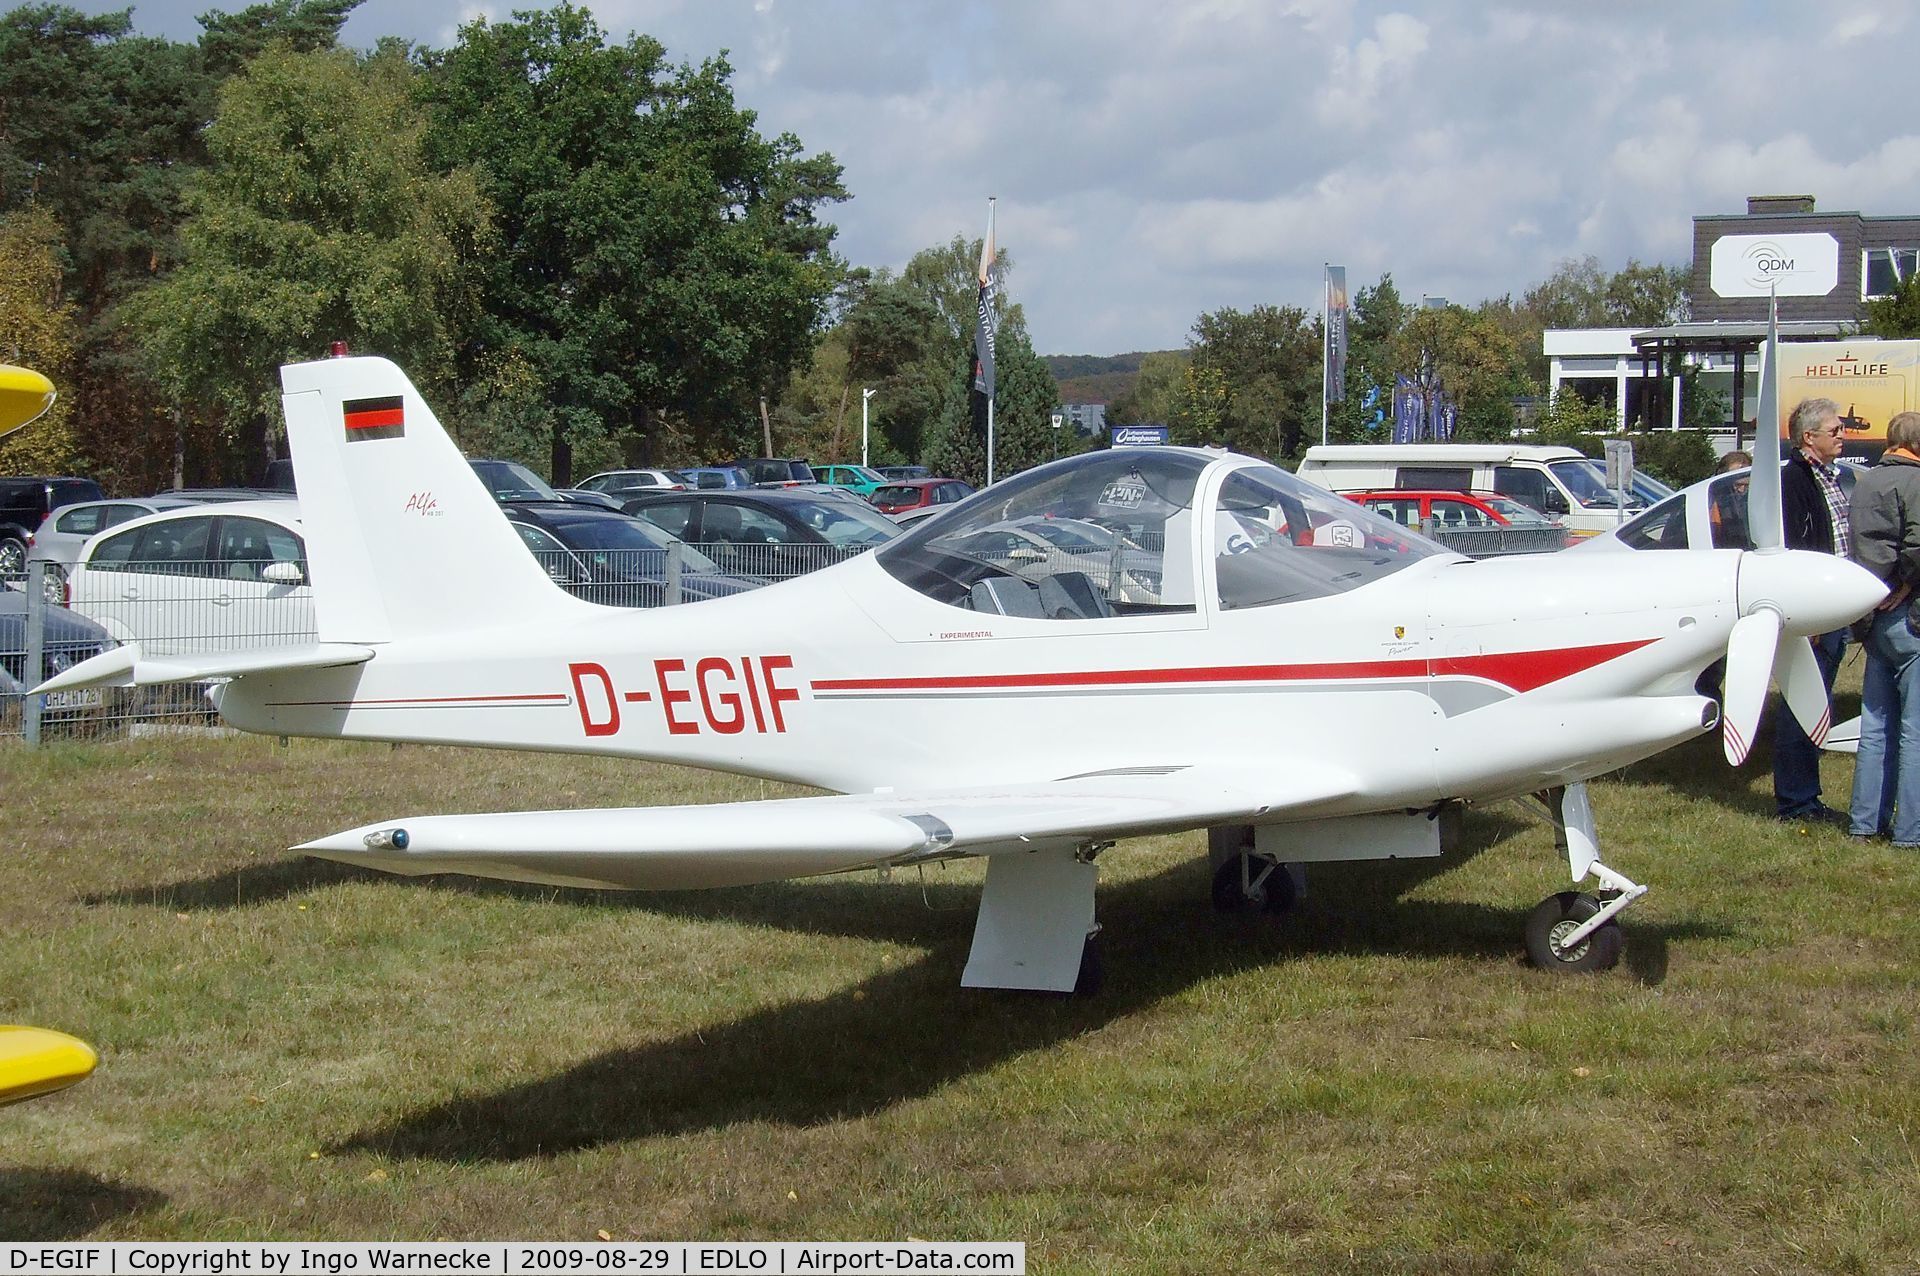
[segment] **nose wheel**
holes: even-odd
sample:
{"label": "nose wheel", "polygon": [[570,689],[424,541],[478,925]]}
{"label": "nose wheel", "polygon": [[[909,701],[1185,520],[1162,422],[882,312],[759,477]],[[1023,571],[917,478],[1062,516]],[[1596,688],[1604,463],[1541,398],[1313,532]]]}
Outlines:
{"label": "nose wheel", "polygon": [[1562,973],[1593,973],[1613,968],[1620,959],[1624,941],[1619,923],[1611,915],[1584,935],[1580,933],[1587,923],[1600,914],[1605,906],[1592,894],[1568,891],[1549,896],[1531,911],[1525,924],[1525,941],[1529,958],[1537,968]]}

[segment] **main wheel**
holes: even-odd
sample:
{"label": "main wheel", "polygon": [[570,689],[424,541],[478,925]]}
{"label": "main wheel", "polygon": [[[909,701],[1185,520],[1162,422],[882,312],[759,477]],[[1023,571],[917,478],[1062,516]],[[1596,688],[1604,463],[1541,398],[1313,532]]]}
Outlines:
{"label": "main wheel", "polygon": [[1525,929],[1526,947],[1530,959],[1538,968],[1564,973],[1594,973],[1612,968],[1619,961],[1624,941],[1617,920],[1610,919],[1571,949],[1564,948],[1560,940],[1599,911],[1601,905],[1592,895],[1575,892],[1561,892],[1544,900],[1529,914]]}
{"label": "main wheel", "polygon": [[[1211,892],[1214,907],[1222,912],[1261,911],[1276,913],[1287,911],[1296,901],[1297,891],[1292,873],[1287,865],[1264,856],[1235,854],[1220,864],[1214,873]],[[1245,861],[1245,877],[1242,873],[1243,857]]]}

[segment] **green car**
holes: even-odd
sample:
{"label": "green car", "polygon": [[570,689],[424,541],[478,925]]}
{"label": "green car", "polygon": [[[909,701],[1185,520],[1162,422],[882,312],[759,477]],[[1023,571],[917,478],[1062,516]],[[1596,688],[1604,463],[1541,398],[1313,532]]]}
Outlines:
{"label": "green car", "polygon": [[819,481],[828,485],[846,488],[865,498],[870,498],[875,490],[887,484],[889,480],[875,470],[862,465],[836,464],[814,467]]}

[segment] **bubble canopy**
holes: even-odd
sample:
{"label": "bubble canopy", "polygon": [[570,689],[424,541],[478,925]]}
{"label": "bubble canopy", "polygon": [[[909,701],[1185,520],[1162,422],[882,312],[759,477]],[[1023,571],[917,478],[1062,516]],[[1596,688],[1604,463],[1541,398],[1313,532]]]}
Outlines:
{"label": "bubble canopy", "polygon": [[960,608],[1041,619],[1072,620],[1192,612],[1209,596],[1224,610],[1282,604],[1355,590],[1424,558],[1450,552],[1380,516],[1263,462],[1228,453],[1182,448],[1144,448],[1091,452],[1030,470],[976,494],[876,552],[880,565],[900,582],[937,601]]}

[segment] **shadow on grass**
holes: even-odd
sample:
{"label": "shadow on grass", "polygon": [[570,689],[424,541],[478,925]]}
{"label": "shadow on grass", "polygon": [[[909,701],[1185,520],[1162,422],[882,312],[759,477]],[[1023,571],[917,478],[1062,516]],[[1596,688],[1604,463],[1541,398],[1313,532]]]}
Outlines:
{"label": "shadow on grass", "polygon": [[106,1181],[83,1171],[64,1169],[17,1169],[0,1167],[0,1236],[20,1241],[57,1241],[83,1238],[99,1227],[119,1218],[152,1210],[165,1204],[166,1198],[155,1190]]}
{"label": "shadow on grass", "polygon": [[[928,947],[923,957],[820,1000],[782,1005],[674,1038],[601,1054],[551,1077],[445,1103],[356,1135],[331,1150],[453,1161],[516,1161],[642,1138],[715,1130],[744,1120],[808,1126],[867,1116],[1023,1054],[1090,1034],[1205,980],[1334,952],[1508,960],[1519,978],[1552,979],[1518,969],[1521,911],[1399,897],[1421,881],[1462,861],[1451,855],[1442,864],[1336,865],[1317,871],[1309,898],[1288,917],[1220,916],[1208,905],[1204,859],[1101,892],[1106,988],[1093,997],[954,989],[970,943],[972,888],[933,887],[938,920],[901,918],[899,889],[882,883],[851,885],[831,892],[799,886],[646,898],[646,907],[683,917],[718,917],[843,934],[906,933]],[[1668,937],[1698,930],[1634,927],[1633,943],[1651,946],[1663,968]]]}

